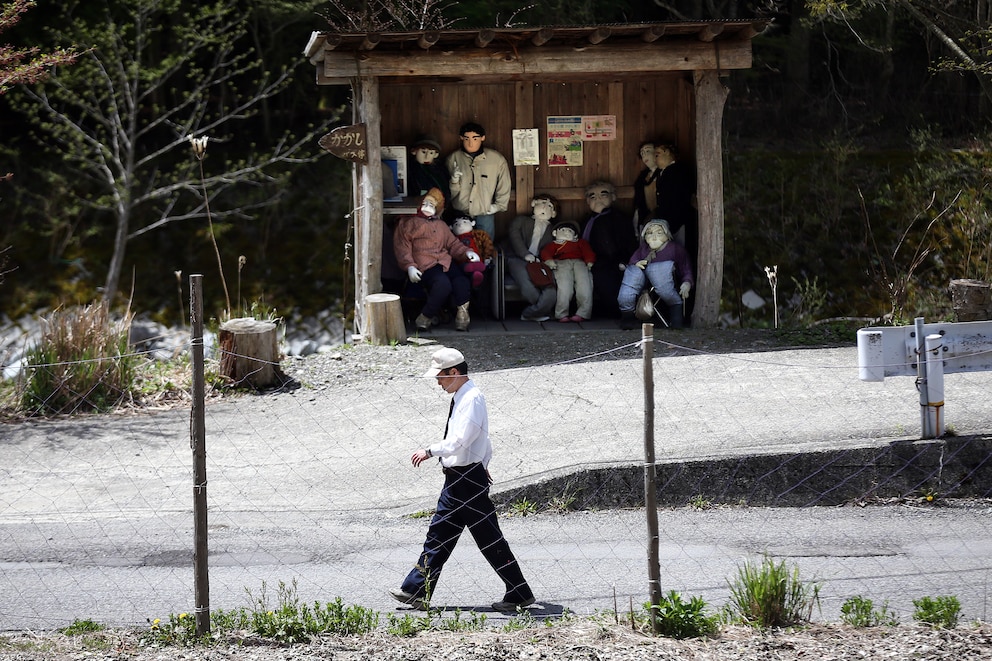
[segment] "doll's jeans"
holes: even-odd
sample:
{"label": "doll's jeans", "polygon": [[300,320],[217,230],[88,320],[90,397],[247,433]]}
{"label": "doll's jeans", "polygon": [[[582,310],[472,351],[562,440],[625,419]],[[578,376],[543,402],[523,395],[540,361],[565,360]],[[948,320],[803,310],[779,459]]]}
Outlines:
{"label": "doll's jeans", "polygon": [[495,240],[495,214],[485,214],[472,217],[474,218],[475,224],[475,229],[480,229],[486,232],[491,239]]}
{"label": "doll's jeans", "polygon": [[566,259],[564,260],[556,260],[555,279],[557,287],[557,297],[555,309],[555,318],[560,319],[568,316],[573,292],[577,303],[576,315],[586,319],[592,318],[592,294],[593,288],[592,275],[586,263],[580,259]]}
{"label": "doll's jeans", "polygon": [[622,313],[634,311],[637,297],[649,282],[667,306],[681,305],[682,300],[674,284],[674,262],[670,261],[651,262],[644,270],[634,265],[630,265],[625,269],[618,297],[618,305]]}

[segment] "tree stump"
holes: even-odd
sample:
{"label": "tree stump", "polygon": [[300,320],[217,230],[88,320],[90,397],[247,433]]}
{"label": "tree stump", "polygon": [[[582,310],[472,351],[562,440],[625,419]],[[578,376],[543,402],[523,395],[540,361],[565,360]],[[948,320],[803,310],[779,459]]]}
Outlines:
{"label": "tree stump", "polygon": [[236,318],[221,324],[218,338],[220,351],[220,374],[237,384],[248,383],[257,388],[264,388],[277,382],[283,375],[278,368],[279,356],[277,336],[277,326],[274,322],[256,320],[252,318]]}
{"label": "tree stump", "polygon": [[400,298],[397,294],[377,293],[366,296],[365,303],[366,339],[373,344],[384,345],[392,343],[404,343],[407,339]]}
{"label": "tree stump", "polygon": [[992,319],[992,284],[983,281],[971,279],[956,279],[950,281],[950,288],[953,308],[958,322],[985,320]]}

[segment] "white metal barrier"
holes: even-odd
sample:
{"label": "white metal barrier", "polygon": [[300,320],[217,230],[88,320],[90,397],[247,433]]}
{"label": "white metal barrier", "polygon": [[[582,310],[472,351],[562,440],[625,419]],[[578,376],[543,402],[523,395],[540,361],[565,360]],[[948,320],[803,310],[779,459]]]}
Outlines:
{"label": "white metal barrier", "polygon": [[917,317],[914,326],[864,328],[857,331],[859,371],[861,381],[882,382],[886,376],[917,376],[917,385],[920,395],[922,438],[937,438],[944,434],[944,373],[992,371],[992,321],[925,324],[923,317]]}

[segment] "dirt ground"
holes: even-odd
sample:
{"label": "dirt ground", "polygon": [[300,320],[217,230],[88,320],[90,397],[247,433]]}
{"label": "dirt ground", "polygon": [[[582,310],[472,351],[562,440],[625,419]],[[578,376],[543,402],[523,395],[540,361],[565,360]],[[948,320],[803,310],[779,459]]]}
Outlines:
{"label": "dirt ground", "polygon": [[22,633],[0,636],[0,661],[79,661],[83,659],[109,659],[143,661],[161,661],[167,659],[195,659],[203,661],[300,661],[318,659],[341,661],[425,661],[446,660],[497,661],[552,660],[636,661],[695,660],[699,661],[875,659],[972,661],[992,657],[992,627],[963,625],[951,630],[932,629],[917,624],[859,629],[838,625],[822,625],[800,630],[761,631],[740,627],[725,628],[717,638],[706,640],[680,640],[650,637],[622,625],[585,619],[548,627],[540,624],[517,631],[446,632],[428,631],[409,638],[380,634],[350,637],[320,637],[307,644],[281,646],[247,638],[193,648],[165,648],[143,647],[136,632],[110,631],[71,637],[56,634]]}

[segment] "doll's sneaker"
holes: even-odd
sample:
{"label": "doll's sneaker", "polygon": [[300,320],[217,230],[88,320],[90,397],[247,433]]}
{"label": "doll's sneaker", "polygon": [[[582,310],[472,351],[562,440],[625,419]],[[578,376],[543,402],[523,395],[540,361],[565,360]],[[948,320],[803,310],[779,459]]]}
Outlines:
{"label": "doll's sneaker", "polygon": [[416,317],[415,323],[417,330],[428,330],[432,325],[432,319],[421,314]]}
{"label": "doll's sneaker", "polygon": [[561,323],[568,323],[572,321],[572,318],[568,316],[565,316],[560,318],[557,320]]}
{"label": "doll's sneaker", "polygon": [[577,323],[582,322],[586,320],[584,317],[577,315],[572,315],[568,320],[568,321]]}

